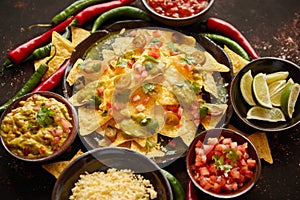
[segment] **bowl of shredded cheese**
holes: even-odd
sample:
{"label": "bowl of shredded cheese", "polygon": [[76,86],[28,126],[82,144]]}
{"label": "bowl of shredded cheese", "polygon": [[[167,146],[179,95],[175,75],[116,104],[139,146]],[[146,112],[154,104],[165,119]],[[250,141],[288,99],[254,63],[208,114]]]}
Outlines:
{"label": "bowl of shredded cheese", "polygon": [[52,194],[52,200],[75,199],[107,199],[150,200],[154,199],[167,200],[173,200],[172,190],[167,179],[156,163],[142,154],[126,148],[118,147],[107,147],[105,148],[100,148],[88,151],[77,158],[68,165],[56,181]]}

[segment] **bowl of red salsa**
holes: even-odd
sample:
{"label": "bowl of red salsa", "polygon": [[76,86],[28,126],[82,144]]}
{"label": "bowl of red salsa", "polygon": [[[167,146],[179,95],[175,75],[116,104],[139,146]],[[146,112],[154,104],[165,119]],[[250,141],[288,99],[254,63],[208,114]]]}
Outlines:
{"label": "bowl of red salsa", "polygon": [[242,195],[251,189],[257,183],[261,170],[261,162],[257,151],[255,147],[248,138],[241,134],[232,130],[224,128],[209,129],[201,133],[194,139],[189,148],[186,160],[188,174],[196,188],[209,195],[219,198],[233,198]]}
{"label": "bowl of red salsa", "polygon": [[190,25],[197,22],[201,20],[214,3],[214,0],[179,0],[175,1],[171,0],[141,0],[145,8],[150,14],[153,18],[162,23],[171,26],[185,26]]}

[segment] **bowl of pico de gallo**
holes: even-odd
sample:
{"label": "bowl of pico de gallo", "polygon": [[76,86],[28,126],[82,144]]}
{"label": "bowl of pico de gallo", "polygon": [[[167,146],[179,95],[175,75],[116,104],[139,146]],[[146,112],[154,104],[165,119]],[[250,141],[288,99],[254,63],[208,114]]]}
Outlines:
{"label": "bowl of pico de gallo", "polygon": [[261,171],[261,162],[257,151],[255,147],[248,138],[241,134],[232,130],[224,128],[217,128],[213,129],[207,130],[201,133],[194,139],[189,148],[186,160],[187,170],[189,176],[196,188],[211,196],[219,198],[232,198],[237,197],[245,193],[255,186],[259,178]]}
{"label": "bowl of pico de gallo", "polygon": [[195,0],[191,1],[179,0],[176,1],[168,0],[163,1],[159,0],[142,0],[142,3],[150,15],[156,20],[164,24],[171,26],[185,26],[193,24],[201,20],[204,16],[209,10],[212,6],[215,0]]}

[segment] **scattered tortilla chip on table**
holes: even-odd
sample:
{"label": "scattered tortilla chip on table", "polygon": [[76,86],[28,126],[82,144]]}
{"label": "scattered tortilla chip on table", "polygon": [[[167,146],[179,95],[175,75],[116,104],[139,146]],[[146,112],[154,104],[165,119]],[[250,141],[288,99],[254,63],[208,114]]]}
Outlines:
{"label": "scattered tortilla chip on table", "polygon": [[271,153],[270,147],[269,146],[267,137],[265,132],[256,132],[248,136],[248,139],[253,143],[256,148],[261,159],[263,159],[267,162],[271,164],[273,164],[273,159]]}
{"label": "scattered tortilla chip on table", "polygon": [[237,72],[247,64],[250,62],[248,61],[230,49],[225,45],[224,48],[225,51],[228,55],[232,63],[233,70],[233,74],[236,75]]}
{"label": "scattered tortilla chip on table", "polygon": [[42,167],[56,178],[60,177],[59,176],[62,172],[69,164],[71,162],[83,153],[80,149],[73,157],[71,160],[67,161],[61,161],[47,164],[43,165],[42,166]]}
{"label": "scattered tortilla chip on table", "polygon": [[88,37],[89,37],[91,33],[89,32],[91,31],[88,31],[79,27],[73,26],[71,26],[72,39],[71,40],[73,45],[76,46]]}

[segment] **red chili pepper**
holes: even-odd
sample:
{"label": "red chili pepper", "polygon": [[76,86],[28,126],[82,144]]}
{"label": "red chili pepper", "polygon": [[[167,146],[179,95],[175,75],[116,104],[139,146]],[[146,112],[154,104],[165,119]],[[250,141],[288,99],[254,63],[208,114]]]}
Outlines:
{"label": "red chili pepper", "polygon": [[51,91],[61,80],[65,72],[67,65],[69,64],[69,60],[66,60],[63,65],[55,72],[49,77],[38,85],[32,92],[43,91]]}
{"label": "red chili pepper", "polygon": [[113,8],[129,4],[135,1],[136,0],[115,0],[109,2],[98,4],[91,6],[88,7],[84,9],[76,15],[71,25],[82,25],[89,20]]}
{"label": "red chili pepper", "polygon": [[235,27],[231,24],[221,19],[211,17],[207,19],[206,24],[207,28],[211,30],[216,31],[223,34],[239,43],[252,58],[253,59],[255,59],[260,58],[254,49],[242,33]]}
{"label": "red chili pepper", "polygon": [[57,31],[55,32],[60,32],[64,31],[67,26],[71,23],[74,17],[72,16],[58,25],[49,30],[41,35],[34,38],[24,43],[12,50],[8,53],[8,57],[16,64],[18,64],[22,61],[28,56],[37,48],[45,44],[50,41],[52,36],[52,32]]}
{"label": "red chili pepper", "polygon": [[195,187],[192,182],[190,178],[189,178],[187,182],[186,189],[186,198],[184,199],[189,200],[198,200],[197,191],[196,192]]}

